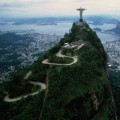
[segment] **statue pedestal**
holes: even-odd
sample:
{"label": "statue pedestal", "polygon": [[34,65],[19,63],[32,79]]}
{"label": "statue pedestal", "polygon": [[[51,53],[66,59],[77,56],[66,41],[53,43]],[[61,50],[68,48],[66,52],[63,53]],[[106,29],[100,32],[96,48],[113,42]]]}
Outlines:
{"label": "statue pedestal", "polygon": [[83,19],[79,19],[79,22],[83,22]]}

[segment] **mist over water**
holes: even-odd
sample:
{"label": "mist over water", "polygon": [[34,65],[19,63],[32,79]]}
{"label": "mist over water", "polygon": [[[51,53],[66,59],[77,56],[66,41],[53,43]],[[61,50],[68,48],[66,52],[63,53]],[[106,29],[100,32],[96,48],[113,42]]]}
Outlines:
{"label": "mist over water", "polygon": [[32,31],[39,33],[45,34],[49,34],[64,35],[66,32],[67,34],[72,26],[72,22],[59,22],[61,23],[57,23],[57,25],[0,25],[0,30],[5,32],[6,31],[16,32],[29,31],[29,30]]}
{"label": "mist over water", "polygon": [[120,36],[110,34],[106,33],[97,32],[98,37],[101,39],[102,43],[108,42],[109,41],[120,40]]}
{"label": "mist over water", "polygon": [[[32,32],[32,33],[36,32],[34,33],[49,34],[54,34],[64,36],[65,33],[69,33],[69,29],[70,30],[72,26],[72,22],[68,22],[69,21],[65,22],[58,22],[57,25],[14,25],[10,24],[4,25],[0,25],[0,31],[6,32],[7,31],[19,33],[22,32],[20,33],[24,32],[22,33],[28,33]],[[101,39],[102,43],[105,43],[107,41],[120,40],[120,37],[116,35],[105,33],[97,32],[98,37]],[[98,25],[94,25],[90,24],[90,26],[92,29],[97,28],[99,28],[103,30],[108,30],[114,28],[115,28],[116,25],[114,24],[108,24]]]}
{"label": "mist over water", "polygon": [[[108,33],[96,32],[99,38],[101,39],[102,43],[104,43],[109,41],[120,40],[120,36],[113,34]],[[96,28],[100,28],[102,30],[109,30],[114,28],[117,26],[114,24],[108,24],[98,25],[94,25],[90,24],[90,26],[92,29]]]}

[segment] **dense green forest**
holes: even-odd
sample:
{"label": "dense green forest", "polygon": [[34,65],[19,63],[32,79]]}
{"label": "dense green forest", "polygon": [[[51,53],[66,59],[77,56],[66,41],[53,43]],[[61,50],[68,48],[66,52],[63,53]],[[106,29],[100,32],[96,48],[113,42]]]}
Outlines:
{"label": "dense green forest", "polygon": [[[0,84],[0,119],[3,120],[115,120],[115,109],[111,94],[109,81],[107,76],[106,67],[107,57],[103,47],[99,39],[94,31],[90,29],[89,25],[84,22],[80,25],[77,25],[77,23],[73,23],[70,33],[65,34],[61,40],[56,46],[49,50],[30,66],[24,70],[16,73],[11,81],[6,83]],[[69,43],[80,40],[85,41],[85,45],[80,49],[76,51],[64,51],[66,55],[71,53],[71,56],[77,56],[78,58],[77,63],[67,66],[48,65],[41,62],[45,59],[52,59],[51,61],[62,63],[66,63],[66,58],[61,59],[57,59],[56,54],[62,47],[65,43]],[[29,81],[34,81],[41,82],[46,84],[47,88],[38,94],[34,96],[30,96],[25,99],[22,99],[18,101],[10,103],[4,102],[3,100],[5,96],[5,90],[9,93],[11,97],[16,97],[36,90],[39,88],[34,88],[35,86],[29,84]],[[24,79],[25,75],[30,71],[33,73],[26,79]],[[72,61],[67,59],[67,63]]]}
{"label": "dense green forest", "polygon": [[120,120],[120,96],[119,98],[120,94],[120,72],[118,71],[113,70],[109,70],[109,75],[111,76],[109,76],[111,84],[113,94],[114,100],[115,98],[116,108],[118,120]]}

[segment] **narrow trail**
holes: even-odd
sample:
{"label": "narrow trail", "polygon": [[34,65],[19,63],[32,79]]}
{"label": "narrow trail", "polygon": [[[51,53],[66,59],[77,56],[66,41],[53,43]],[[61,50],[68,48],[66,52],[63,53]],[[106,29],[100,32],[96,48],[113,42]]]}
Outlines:
{"label": "narrow trail", "polygon": [[14,98],[10,98],[8,93],[4,98],[4,101],[7,102],[15,102],[24,98],[27,98],[29,96],[33,96],[37,94],[41,91],[46,89],[46,85],[44,83],[36,82],[31,81],[30,83],[36,86],[40,86],[40,90],[37,91],[26,95]]}
{"label": "narrow trail", "polygon": [[43,102],[42,108],[39,116],[39,120],[42,118],[43,109],[47,98],[48,91],[49,81],[48,77],[48,73],[47,71],[46,82],[46,87],[45,96]]}

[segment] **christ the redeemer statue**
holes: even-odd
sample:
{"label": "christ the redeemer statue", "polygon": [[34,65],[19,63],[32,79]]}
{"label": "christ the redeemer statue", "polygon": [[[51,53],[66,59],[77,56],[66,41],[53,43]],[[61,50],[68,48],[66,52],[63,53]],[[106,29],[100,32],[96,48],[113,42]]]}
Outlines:
{"label": "christ the redeemer statue", "polygon": [[80,8],[76,10],[80,11],[80,17],[79,21],[82,22],[83,22],[83,11],[87,9],[81,8]]}

